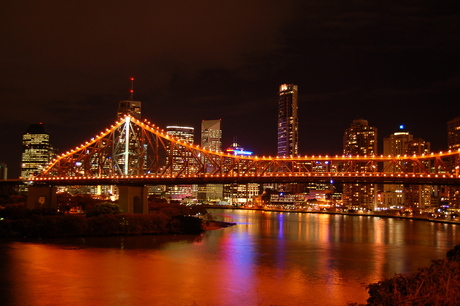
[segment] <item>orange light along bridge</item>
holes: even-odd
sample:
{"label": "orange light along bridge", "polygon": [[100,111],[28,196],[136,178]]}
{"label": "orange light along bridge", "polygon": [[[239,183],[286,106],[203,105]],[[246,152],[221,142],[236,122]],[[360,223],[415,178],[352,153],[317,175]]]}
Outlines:
{"label": "orange light along bridge", "polygon": [[55,186],[72,185],[117,185],[119,190],[119,202],[125,212],[147,212],[147,185],[206,184],[292,182],[302,183],[316,182],[367,183],[405,184],[460,185],[459,167],[460,163],[460,151],[432,153],[428,155],[396,156],[313,156],[280,157],[237,156],[221,152],[210,151],[172,136],[148,121],[140,121],[130,116],[126,116],[87,142],[59,156],[49,164],[39,176],[30,179],[28,206],[34,206],[38,203],[53,206],[55,195]]}

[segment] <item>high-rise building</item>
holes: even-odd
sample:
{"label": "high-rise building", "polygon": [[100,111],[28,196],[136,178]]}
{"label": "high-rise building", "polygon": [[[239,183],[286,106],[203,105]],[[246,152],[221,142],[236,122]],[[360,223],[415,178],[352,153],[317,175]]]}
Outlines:
{"label": "high-rise building", "polygon": [[[345,130],[343,140],[343,154],[355,156],[358,155],[377,155],[377,128],[369,125],[367,120],[361,119],[353,120],[351,127]],[[361,184],[357,183],[353,184],[343,184],[343,202],[344,206],[354,209],[366,208],[374,210],[379,204],[376,196],[377,190],[377,186],[374,184]],[[359,171],[373,171],[367,163],[363,163],[361,164],[357,164]]]}
{"label": "high-rise building", "polygon": [[403,129],[405,128],[401,126],[401,130],[384,138],[383,141],[383,154],[386,155],[394,155],[394,156],[407,154],[406,152],[408,144],[413,140],[413,135]]}
{"label": "high-rise building", "polygon": [[[222,152],[222,140],[221,119],[216,120],[203,120],[201,126],[201,147],[205,149],[217,152]],[[223,184],[207,184],[205,185],[200,185],[198,192],[198,199],[204,201],[210,201],[217,202],[222,200],[223,196]],[[206,165],[206,168],[210,168],[210,165]]]}
{"label": "high-rise building", "polygon": [[180,139],[184,142],[186,143],[193,144],[194,142],[194,127],[182,126],[167,126],[166,129],[167,134],[175,137]]}
{"label": "high-rise building", "polygon": [[[460,150],[460,115],[451,120],[447,122],[447,127],[448,149],[453,151]],[[449,204],[453,207],[460,209],[460,189],[450,186],[452,187],[448,187],[449,199]],[[460,172],[460,168],[459,161],[454,157],[447,161],[448,165],[447,165],[451,170],[454,174],[458,174]]]}
{"label": "high-rise building", "polygon": [[278,143],[277,156],[298,156],[298,86],[291,84],[283,84],[279,87],[278,110],[278,128],[277,126],[278,134]]}
{"label": "high-rise building", "polygon": [[350,128],[346,129],[344,134],[343,141],[343,153],[346,155],[354,155],[352,156],[361,155],[372,155],[377,154],[377,128],[369,125],[367,120],[361,119],[357,119],[352,122]]}
{"label": "high-rise building", "polygon": [[[166,186],[166,192],[171,200],[175,200],[182,201],[186,199],[192,200],[196,198],[197,190],[197,185],[174,185],[172,186]],[[175,147],[173,148],[167,147],[168,152],[167,161],[168,163],[169,158],[172,158],[174,167],[173,171],[176,172],[180,171],[185,166],[189,171],[193,171],[194,163],[191,158],[188,162],[186,157],[191,157],[190,152],[179,152]],[[167,134],[175,137],[186,143],[190,144],[194,144],[194,128],[186,126],[167,126],[166,129]],[[184,154],[188,154],[188,156],[184,156]]]}
{"label": "high-rise building", "polygon": [[0,163],[0,180],[7,180],[7,164],[5,163]]}
{"label": "high-rise building", "polygon": [[40,123],[38,124],[31,124],[23,135],[23,150],[22,154],[21,177],[24,179],[38,175],[50,161],[54,155],[54,151],[50,143],[50,137],[45,128],[44,124]]}
{"label": "high-rise building", "polygon": [[[406,154],[407,144],[413,140],[413,135],[409,134],[402,126],[399,131],[384,138],[383,141],[383,154],[397,156]],[[382,198],[384,206],[393,209],[400,209],[405,206],[404,185],[400,184],[384,184],[383,189]],[[392,172],[392,171],[399,172],[402,171],[394,165],[390,165],[389,167],[385,166],[386,170]]]}
{"label": "high-rise building", "polygon": [[460,149],[460,116],[459,116],[447,122],[448,142],[448,149],[451,150],[456,150]]}
{"label": "high-rise building", "polygon": [[[194,144],[194,127],[178,126],[167,126],[166,129],[167,134],[175,137],[186,143],[190,144]],[[173,171],[177,172],[182,168],[185,163],[187,163],[187,157],[190,157],[191,154],[189,152],[185,152],[190,156],[183,156],[184,153],[179,151],[176,147],[172,148],[171,149],[168,144],[167,152],[168,150],[167,162],[169,162],[169,158],[172,158],[174,167]]]}
{"label": "high-rise building", "polygon": [[[142,174],[144,170],[141,165],[145,165],[147,156],[143,156],[144,160],[143,161],[140,152],[146,151],[146,144],[142,142],[141,129],[138,125],[133,125],[129,122],[126,123],[130,125],[130,129],[123,129],[118,132],[119,137],[123,139],[129,138],[128,151],[125,142],[116,142],[113,151],[113,156],[117,159],[117,163],[120,167],[119,169],[124,175]],[[119,119],[123,119],[127,114],[139,120],[141,119],[141,101],[134,101],[134,91],[133,86],[134,78],[131,78],[131,84],[130,95],[127,100],[120,101],[117,114]]]}
{"label": "high-rise building", "polygon": [[130,115],[135,118],[140,120],[141,118],[141,102],[139,101],[134,101],[134,93],[133,84],[134,78],[130,78],[131,82],[130,96],[127,100],[123,100],[119,102],[118,111],[117,113],[119,118],[123,117],[127,115]]}
{"label": "high-rise building", "polygon": [[221,123],[221,119],[216,120],[202,120],[201,129],[201,147],[209,150],[218,152],[222,152],[222,136]]}
{"label": "high-rise building", "polygon": [[[249,204],[249,203],[253,202],[253,199],[260,194],[260,184],[256,183],[247,183],[243,184],[237,183],[232,183],[228,184],[223,184],[223,197],[228,203],[236,206]],[[253,152],[246,150],[239,145],[235,140],[231,146],[224,150],[229,154],[236,156],[251,156]]]}
{"label": "high-rise building", "polygon": [[[385,207],[397,209],[405,208],[418,209],[422,208],[425,209],[430,207],[433,200],[431,196],[437,194],[435,187],[427,185],[414,185],[392,184],[385,184],[383,187],[382,200]],[[384,143],[383,154],[395,156],[402,155],[418,155],[430,153],[430,143],[418,138],[416,138],[402,127],[401,125],[400,130],[388,136],[383,139]],[[385,166],[387,171],[401,172],[404,171],[413,171],[409,168],[403,170],[393,165],[388,165],[390,166]],[[425,166],[428,170],[431,166],[427,164]],[[405,165],[408,167],[412,167],[412,165]]]}

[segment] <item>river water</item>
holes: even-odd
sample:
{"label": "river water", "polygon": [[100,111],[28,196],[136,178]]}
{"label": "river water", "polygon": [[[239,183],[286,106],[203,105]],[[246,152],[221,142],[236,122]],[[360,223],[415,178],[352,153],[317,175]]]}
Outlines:
{"label": "river water", "polygon": [[447,251],[460,242],[460,225],[436,223],[424,221],[389,218],[320,214],[267,212],[246,210],[210,210],[218,220],[237,222],[236,226],[206,232],[199,236],[158,236],[58,239],[30,242],[0,241],[0,305],[166,305],[189,306],[222,305],[346,305],[350,303],[365,303],[367,296],[366,285],[392,276],[396,273],[412,273],[431,264],[431,260],[444,258]]}

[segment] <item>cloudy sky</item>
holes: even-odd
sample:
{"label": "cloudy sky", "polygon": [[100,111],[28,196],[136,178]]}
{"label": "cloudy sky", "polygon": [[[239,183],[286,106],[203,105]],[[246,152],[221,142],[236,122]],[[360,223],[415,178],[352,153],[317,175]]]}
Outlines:
{"label": "cloudy sky", "polygon": [[195,127],[197,140],[202,119],[222,119],[224,147],[230,145],[235,136],[242,146],[260,155],[276,155],[276,118],[278,86],[283,83],[293,83],[299,85],[300,149],[301,155],[341,153],[343,132],[354,119],[362,118],[378,128],[381,150],[383,137],[395,132],[402,123],[413,135],[431,142],[434,152],[447,148],[446,122],[460,115],[460,6],[457,1],[425,1],[239,0],[159,1],[155,0],[47,1],[16,0],[0,2],[0,104],[0,162],[7,162],[11,178],[19,176],[22,135],[30,124],[43,122],[51,136],[52,145],[62,151],[75,147],[115,122],[118,102],[129,97],[130,77],[135,77],[135,100],[142,100],[142,116],[158,125],[187,125]]}

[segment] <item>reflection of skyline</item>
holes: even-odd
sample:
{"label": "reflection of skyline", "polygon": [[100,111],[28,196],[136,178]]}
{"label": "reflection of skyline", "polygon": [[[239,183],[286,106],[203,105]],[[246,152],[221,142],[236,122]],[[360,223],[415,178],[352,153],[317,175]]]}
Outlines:
{"label": "reflection of skyline", "polygon": [[[395,273],[415,272],[417,268],[429,265],[432,259],[443,258],[446,252],[458,238],[457,225],[393,219],[320,214],[283,213],[235,210],[218,210],[211,212],[220,219],[220,212],[224,212],[226,221],[237,222],[236,226],[206,232],[199,236],[152,236],[124,237],[124,249],[120,247],[121,237],[98,238],[82,247],[63,239],[66,243],[26,243],[14,242],[0,247],[4,250],[0,266],[5,272],[0,277],[0,294],[7,293],[8,298],[17,304],[30,304],[28,298],[34,299],[32,304],[43,305],[51,300],[59,304],[81,302],[93,304],[131,304],[188,305],[268,305],[272,304],[287,305],[311,304],[343,305],[347,302],[364,302],[368,295],[363,286],[392,276]],[[118,242],[99,246],[106,238]]]}
{"label": "reflection of skyline", "polygon": [[[254,212],[249,211],[238,211],[238,220],[229,218],[225,221],[236,222],[240,221],[246,225],[241,228],[237,226],[233,229],[246,232],[255,239],[283,239],[286,249],[282,250],[283,254],[277,254],[279,243],[272,245],[261,245],[260,253],[275,255],[266,258],[272,262],[264,262],[270,266],[277,266],[277,259],[285,257],[299,257],[306,255],[302,260],[304,264],[313,266],[321,261],[321,256],[329,256],[329,262],[324,266],[337,267],[336,262],[347,270],[356,260],[356,268],[360,269],[365,266],[375,272],[371,277],[377,280],[388,276],[383,274],[386,270],[402,273],[415,271],[414,262],[418,263],[415,267],[423,266],[423,260],[416,260],[417,249],[430,248],[442,248],[447,249],[453,247],[446,244],[445,230],[437,230],[441,227],[446,227],[451,230],[446,234],[456,236],[455,231],[449,225],[432,223],[421,221],[411,221],[388,218],[382,218],[363,216],[351,216],[320,214],[283,213],[275,212],[262,212],[260,223],[254,219]],[[443,237],[442,238],[426,241],[420,244],[420,239],[434,235]],[[276,236],[269,231],[273,228],[277,228]],[[443,250],[438,258],[444,257]],[[405,248],[409,244],[412,248]],[[358,246],[362,246],[362,251]]]}

